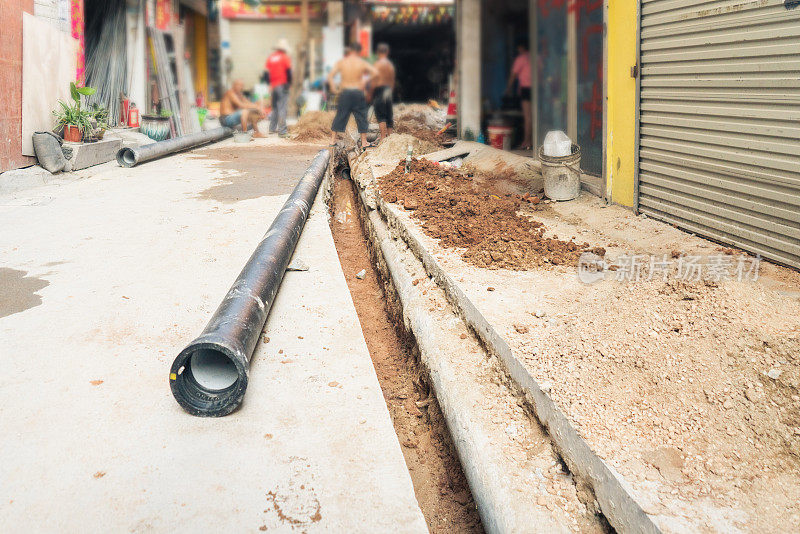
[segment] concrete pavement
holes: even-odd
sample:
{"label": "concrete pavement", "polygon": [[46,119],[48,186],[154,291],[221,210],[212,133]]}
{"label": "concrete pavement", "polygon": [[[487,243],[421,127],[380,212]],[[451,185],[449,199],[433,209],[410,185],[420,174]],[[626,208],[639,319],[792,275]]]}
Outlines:
{"label": "concrete pavement", "polygon": [[[268,196],[254,195],[254,178],[237,172],[235,158],[221,165],[209,157],[185,154],[129,169],[108,166],[95,176],[71,183],[39,187],[14,196],[0,196],[0,358],[5,370],[0,376],[0,529],[33,532],[174,532],[380,532],[423,532],[426,528],[335,251],[323,205],[318,199],[295,255],[311,267],[309,271],[287,273],[254,358],[248,391],[241,409],[224,419],[200,419],[184,414],[170,394],[167,371],[176,353],[200,332],[286,198],[287,188],[264,188]],[[275,154],[275,164],[263,163],[266,185],[277,183],[288,168],[298,178],[316,153],[316,148],[299,149],[280,140],[258,141]],[[246,195],[235,195],[240,179]],[[227,142],[232,152],[243,149]]]}

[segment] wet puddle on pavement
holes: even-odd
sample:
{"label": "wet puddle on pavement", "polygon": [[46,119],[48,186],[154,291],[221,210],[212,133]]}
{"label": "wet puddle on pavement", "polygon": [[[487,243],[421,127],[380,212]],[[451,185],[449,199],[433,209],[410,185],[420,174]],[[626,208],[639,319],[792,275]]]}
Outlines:
{"label": "wet puddle on pavement", "polygon": [[6,317],[24,311],[42,304],[42,297],[35,293],[49,285],[48,281],[31,276],[25,271],[8,268],[0,268],[0,318]]}

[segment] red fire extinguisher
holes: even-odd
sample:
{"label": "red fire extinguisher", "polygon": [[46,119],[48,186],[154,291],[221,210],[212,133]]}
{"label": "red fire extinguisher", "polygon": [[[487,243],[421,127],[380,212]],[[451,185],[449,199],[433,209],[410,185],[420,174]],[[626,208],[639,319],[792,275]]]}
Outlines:
{"label": "red fire extinguisher", "polygon": [[130,104],[128,115],[128,126],[132,128],[140,128],[140,120],[139,111],[134,104]]}

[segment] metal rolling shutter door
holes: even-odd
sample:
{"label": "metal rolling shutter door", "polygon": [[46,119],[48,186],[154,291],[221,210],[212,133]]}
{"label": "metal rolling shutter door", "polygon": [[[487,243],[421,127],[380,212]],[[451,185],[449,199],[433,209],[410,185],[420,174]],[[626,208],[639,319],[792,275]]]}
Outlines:
{"label": "metal rolling shutter door", "polygon": [[788,9],[782,0],[642,0],[639,174],[639,207],[642,212],[685,229],[795,267],[800,267],[800,8]]}

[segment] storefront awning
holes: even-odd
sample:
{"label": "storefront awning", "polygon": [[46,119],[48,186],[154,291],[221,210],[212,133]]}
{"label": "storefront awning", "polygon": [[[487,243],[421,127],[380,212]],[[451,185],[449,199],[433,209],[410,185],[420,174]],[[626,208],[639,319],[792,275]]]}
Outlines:
{"label": "storefront awning", "polygon": [[411,3],[398,0],[371,1],[370,11],[372,20],[376,22],[383,22],[391,24],[440,24],[452,22],[455,14],[455,7],[451,5],[441,5],[430,3],[423,3],[417,2]]}
{"label": "storefront awning", "polygon": [[[271,20],[301,20],[301,4],[286,2],[287,3],[266,2],[255,0],[222,0],[220,13],[223,18],[232,19]],[[313,2],[309,4],[309,18],[314,19],[321,18],[326,8],[326,3]]]}
{"label": "storefront awning", "polygon": [[369,4],[400,5],[437,6],[453,6],[456,2],[453,0],[429,0],[425,1],[415,0],[364,0],[364,3]]}

